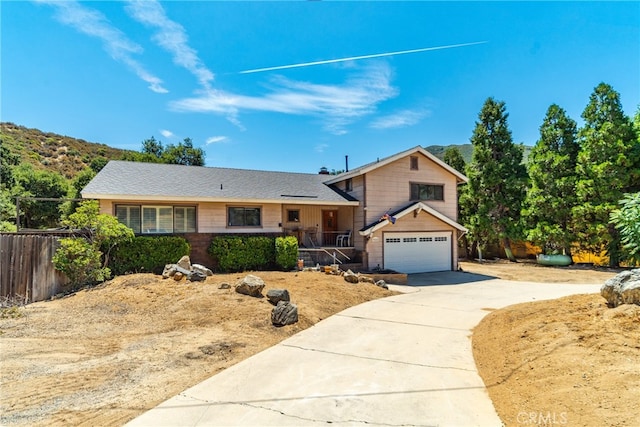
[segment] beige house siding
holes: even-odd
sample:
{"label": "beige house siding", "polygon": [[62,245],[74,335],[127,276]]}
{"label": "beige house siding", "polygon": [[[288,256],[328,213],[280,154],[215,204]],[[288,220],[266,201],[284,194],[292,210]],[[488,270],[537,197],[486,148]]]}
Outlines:
{"label": "beige house siding", "polygon": [[390,224],[383,228],[373,233],[372,237],[368,240],[366,247],[368,254],[368,268],[372,269],[378,266],[384,267],[384,255],[383,251],[384,247],[384,234],[388,232],[425,232],[448,231],[452,231],[452,257],[454,270],[457,270],[458,266],[457,262],[458,256],[457,240],[458,236],[456,229],[427,213],[422,210],[415,218],[413,214],[408,214],[401,218],[394,224]]}
{"label": "beige house siding", "polygon": [[444,201],[425,201],[423,202],[453,220],[457,220],[457,184],[455,176],[422,154],[416,153],[415,155],[418,159],[418,170],[410,170],[410,156],[399,159],[385,166],[369,172],[366,177],[367,185],[366,204],[367,208],[366,219],[367,223],[373,222],[385,213],[406,205],[410,202],[410,182],[444,185]]}

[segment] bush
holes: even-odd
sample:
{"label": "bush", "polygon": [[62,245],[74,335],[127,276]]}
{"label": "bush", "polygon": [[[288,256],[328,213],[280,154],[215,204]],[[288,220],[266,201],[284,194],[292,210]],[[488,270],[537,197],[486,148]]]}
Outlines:
{"label": "bush", "polygon": [[166,264],[175,263],[184,255],[189,255],[190,251],[190,245],[184,238],[176,236],[139,236],[128,242],[119,244],[114,250],[111,255],[109,264],[115,275],[128,273],[149,272],[157,272],[162,270]]}
{"label": "bush", "polygon": [[86,240],[82,238],[64,238],[60,240],[60,247],[55,253],[52,260],[56,269],[66,274],[72,287],[78,287],[84,285],[102,281],[110,277],[110,269],[101,265],[102,252],[96,249],[96,247]]}
{"label": "bush", "polygon": [[221,236],[214,238],[208,250],[209,254],[217,261],[218,270],[222,272],[238,272],[250,270],[265,270],[272,269],[275,264],[275,247],[274,238],[261,236]]}
{"label": "bush", "polygon": [[286,237],[278,237],[275,239],[276,261],[277,266],[284,270],[290,270],[296,266],[298,253],[298,242],[295,236],[288,236]]}

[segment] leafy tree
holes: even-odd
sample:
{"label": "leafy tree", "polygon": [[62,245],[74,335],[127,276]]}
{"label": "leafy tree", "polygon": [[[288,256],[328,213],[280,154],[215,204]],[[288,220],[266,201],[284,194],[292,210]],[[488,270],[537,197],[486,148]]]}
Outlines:
{"label": "leafy tree", "polygon": [[16,211],[12,189],[15,184],[14,174],[13,171],[14,167],[20,163],[20,159],[18,155],[13,155],[3,142],[2,138],[0,138],[0,231],[16,231],[15,218],[15,211]]}
{"label": "leafy tree", "polygon": [[99,205],[97,201],[91,200],[80,204],[77,210],[66,219],[63,224],[73,229],[83,230],[85,237],[65,238],[60,240],[61,245],[54,255],[53,260],[55,268],[65,273],[75,287],[96,281],[102,281],[110,277],[110,270],[107,266],[110,252],[114,247],[120,243],[132,240],[134,236],[133,230],[118,222],[114,216],[99,213]]}
{"label": "leafy tree", "polygon": [[625,259],[634,265],[640,265],[640,192],[632,194],[625,194],[625,197],[619,203],[621,207],[613,211],[610,215],[610,219],[616,228],[620,232],[624,253]]}
{"label": "leafy tree", "polygon": [[143,141],[143,147],[141,152],[143,153],[159,159],[161,158],[164,152],[164,148],[162,142],[158,141],[152,136],[152,137],[148,139]]}
{"label": "leafy tree", "polygon": [[576,170],[578,178],[576,188],[580,204],[573,209],[581,249],[593,251],[606,250],[610,266],[619,266],[621,252],[619,231],[610,220],[610,215],[624,194],[640,190],[640,146],[631,121],[623,112],[619,94],[609,85],[602,83],[595,88],[582,115],[584,125],[577,134],[581,148],[578,157]]}
{"label": "leafy tree", "polygon": [[12,154],[3,142],[2,138],[0,138],[0,188],[11,188],[14,183],[14,179],[12,170],[14,166],[18,165],[20,163],[20,159],[18,155]]}
{"label": "leafy tree", "polygon": [[97,173],[105,167],[109,160],[106,158],[101,156],[95,158],[91,160],[89,167],[96,173]]}
{"label": "leafy tree", "polygon": [[162,142],[158,141],[153,137],[142,142],[142,152],[136,152],[126,153],[122,159],[132,161],[156,163],[160,163],[177,164],[193,166],[204,166],[205,152],[200,148],[195,148],[191,139],[186,137],[183,142],[176,145],[170,144],[164,147]]}
{"label": "leafy tree", "polygon": [[466,163],[459,149],[455,146],[451,146],[446,149],[444,153],[443,158],[444,162],[458,171],[462,173],[466,173],[465,172]]}
{"label": "leafy tree", "polygon": [[[35,170],[30,164],[22,163],[14,168],[15,188],[12,190],[14,195],[24,197],[53,198],[66,198],[69,190],[68,183],[63,176],[57,173],[43,170]],[[21,224],[29,228],[43,228],[56,226],[60,223],[61,213],[59,207],[59,202],[52,201],[20,200],[20,208]]]}
{"label": "leafy tree", "polygon": [[466,190],[460,199],[464,209],[468,214],[467,224],[472,239],[478,243],[479,248],[484,248],[489,242],[499,240],[504,247],[507,258],[512,261],[516,261],[511,249],[511,239],[517,237],[520,231],[520,212],[525,193],[527,176],[525,167],[522,163],[523,147],[513,143],[511,133],[508,127],[505,103],[488,97],[482,108],[471,139],[474,149],[472,160],[466,169],[469,180]]}
{"label": "leafy tree", "polygon": [[161,156],[164,163],[177,164],[191,166],[204,166],[205,162],[204,163],[205,152],[200,148],[194,148],[191,138],[185,138],[183,142],[175,146],[171,144],[167,146]]}
{"label": "leafy tree", "polygon": [[572,210],[578,202],[575,193],[576,174],[575,170],[579,148],[576,137],[577,129],[576,122],[567,116],[565,111],[557,105],[553,104],[549,108],[540,129],[540,138],[529,155],[528,170],[531,184],[526,197],[524,215],[528,228],[527,238],[536,244],[542,246],[545,253],[549,251],[564,250],[566,255],[571,255],[571,246],[575,241],[575,235],[572,229]]}

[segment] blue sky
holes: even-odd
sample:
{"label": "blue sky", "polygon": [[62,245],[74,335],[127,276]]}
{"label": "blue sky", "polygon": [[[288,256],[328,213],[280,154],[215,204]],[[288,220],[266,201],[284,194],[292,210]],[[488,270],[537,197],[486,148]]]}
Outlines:
{"label": "blue sky", "polygon": [[[411,147],[468,143],[483,103],[489,96],[505,102],[514,141],[534,145],[547,107],[557,102],[577,123],[595,86],[604,81],[620,93],[625,114],[632,116],[640,103],[640,2],[312,2],[118,1],[2,1],[0,5],[1,41],[1,100],[0,120],[122,148],[140,150],[142,141],[152,136],[166,144],[180,142],[186,137],[205,150],[207,166],[290,171],[316,173],[321,166],[343,170],[347,154],[351,168]],[[252,72],[245,71],[292,65],[298,66]]]}

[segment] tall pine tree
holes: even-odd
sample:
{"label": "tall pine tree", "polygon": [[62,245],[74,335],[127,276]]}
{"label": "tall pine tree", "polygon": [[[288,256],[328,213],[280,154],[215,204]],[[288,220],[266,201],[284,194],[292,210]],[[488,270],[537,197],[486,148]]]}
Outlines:
{"label": "tall pine tree", "polygon": [[579,203],[573,210],[581,249],[592,251],[606,250],[610,266],[618,266],[620,261],[620,236],[618,231],[610,221],[610,214],[617,206],[618,201],[622,199],[624,193],[636,192],[640,186],[640,147],[631,120],[623,113],[619,95],[609,84],[601,83],[595,89],[586,108],[582,114],[584,125],[577,134],[581,149],[578,156],[576,171],[578,176],[576,188]]}
{"label": "tall pine tree", "polygon": [[508,127],[505,103],[488,97],[482,108],[471,139],[474,149],[472,160],[466,170],[469,181],[461,200],[464,211],[468,214],[467,223],[472,238],[481,249],[491,242],[500,241],[509,260],[516,261],[511,249],[511,240],[519,236],[520,228],[520,214],[526,187],[527,176],[525,167],[522,163],[523,147],[513,143],[511,133]]}
{"label": "tall pine tree", "polygon": [[567,116],[565,110],[554,104],[549,107],[540,130],[540,137],[529,156],[528,169],[531,185],[527,192],[525,203],[524,215],[527,231],[527,239],[542,247],[545,253],[565,250],[565,254],[571,255],[571,247],[575,240],[575,235],[572,228],[572,210],[578,202],[575,193],[576,175],[575,171],[579,147],[576,137],[577,129],[576,122]]}

